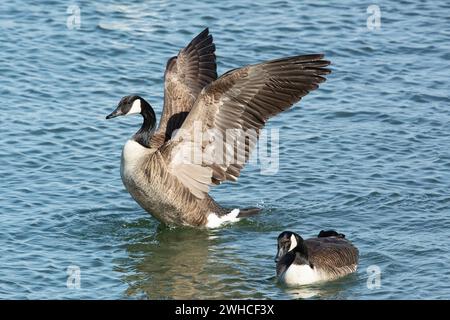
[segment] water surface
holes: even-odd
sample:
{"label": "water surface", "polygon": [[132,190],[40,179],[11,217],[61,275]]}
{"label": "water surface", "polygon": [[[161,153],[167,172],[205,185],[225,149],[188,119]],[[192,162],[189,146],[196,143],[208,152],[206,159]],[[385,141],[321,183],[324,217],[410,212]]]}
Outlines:
{"label": "water surface", "polygon": [[[117,1],[77,1],[81,11],[80,29],[67,28],[68,1],[42,1],[37,4],[16,0],[0,3],[0,195],[0,298],[37,299],[244,298],[281,299],[306,298],[349,299],[450,298],[450,152],[449,65],[450,55],[450,5],[445,1],[377,1],[382,13],[380,30],[369,31],[366,26],[368,2],[352,1],[319,3],[315,1],[221,1],[213,3],[162,1],[132,2],[128,6]],[[226,184],[213,190],[213,196],[226,207],[262,206],[264,212],[256,218],[214,231],[164,228],[129,197],[119,177],[120,152],[125,141],[138,129],[141,120],[137,117],[108,122],[104,118],[124,94],[139,93],[148,100],[159,115],[162,107],[163,79],[165,61],[208,25],[216,42],[219,74],[242,65],[290,55],[324,52],[334,65],[326,83],[292,109],[269,122],[268,127],[280,129],[279,172],[273,176],[262,176],[258,166],[247,166],[237,184]],[[359,272],[335,282],[296,289],[278,287],[273,276],[277,233],[290,228],[308,237],[327,227],[346,234],[361,251]],[[81,271],[81,288],[67,289],[67,267],[76,265]],[[381,288],[371,290],[367,287],[369,265],[381,269]]]}

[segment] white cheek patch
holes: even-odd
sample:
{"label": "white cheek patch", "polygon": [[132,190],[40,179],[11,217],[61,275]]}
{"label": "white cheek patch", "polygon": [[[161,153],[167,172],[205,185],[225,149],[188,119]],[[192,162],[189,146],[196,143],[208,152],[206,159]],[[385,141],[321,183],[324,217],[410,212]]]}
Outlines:
{"label": "white cheek patch", "polygon": [[291,244],[290,247],[288,251],[290,251],[294,249],[296,246],[297,248],[297,241],[294,235],[291,235],[290,242],[291,240]]}
{"label": "white cheek patch", "polygon": [[141,103],[140,99],[136,99],[133,103],[132,106],[126,115],[138,114],[141,113]]}

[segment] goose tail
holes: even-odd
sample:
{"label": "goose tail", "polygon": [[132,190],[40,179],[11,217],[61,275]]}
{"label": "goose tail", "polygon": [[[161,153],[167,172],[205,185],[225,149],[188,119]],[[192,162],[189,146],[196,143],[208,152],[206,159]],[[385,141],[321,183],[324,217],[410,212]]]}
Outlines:
{"label": "goose tail", "polygon": [[250,208],[240,209],[239,213],[237,217],[240,218],[244,218],[256,215],[260,213],[261,212],[261,208],[251,207],[253,208]]}
{"label": "goose tail", "polygon": [[324,237],[330,237],[345,238],[345,235],[334,230],[321,230],[318,236],[319,238]]}

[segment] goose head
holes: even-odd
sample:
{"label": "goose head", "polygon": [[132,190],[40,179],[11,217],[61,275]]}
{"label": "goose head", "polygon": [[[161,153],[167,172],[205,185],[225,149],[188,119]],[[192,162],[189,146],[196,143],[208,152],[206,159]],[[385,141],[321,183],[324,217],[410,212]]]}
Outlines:
{"label": "goose head", "polygon": [[275,258],[275,262],[277,262],[284,256],[289,252],[294,251],[295,251],[300,248],[303,250],[304,247],[303,242],[303,238],[298,234],[294,232],[288,231],[283,231],[278,237],[278,249],[277,254]]}
{"label": "goose head", "polygon": [[114,111],[105,118],[109,119],[121,116],[137,114],[141,114],[144,118],[148,118],[148,120],[153,120],[155,123],[156,119],[155,114],[153,109],[147,101],[141,97],[136,95],[130,95],[122,98],[118,104],[118,105]]}
{"label": "goose head", "polygon": [[145,147],[149,147],[150,141],[155,129],[156,125],[156,116],[154,111],[150,104],[146,100],[139,96],[135,95],[130,95],[122,98],[113,112],[106,117],[106,119],[111,119],[120,116],[125,116],[137,114],[141,114],[144,119],[142,126],[136,133],[133,137],[136,141]]}

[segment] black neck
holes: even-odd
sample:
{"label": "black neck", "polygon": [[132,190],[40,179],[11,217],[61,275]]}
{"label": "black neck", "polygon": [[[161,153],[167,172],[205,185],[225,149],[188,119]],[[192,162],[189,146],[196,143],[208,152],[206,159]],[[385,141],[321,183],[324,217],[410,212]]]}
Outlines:
{"label": "black neck", "polygon": [[135,141],[136,141],[145,147],[150,148],[150,140],[153,135],[156,124],[156,117],[154,111],[150,105],[143,99],[141,99],[141,114],[144,119],[143,123],[140,129],[136,133],[133,137]]}
{"label": "black neck", "polygon": [[296,248],[292,249],[295,254],[295,262],[298,264],[306,264],[312,266],[310,262],[309,263],[309,258],[307,246],[305,245],[304,241],[300,241],[297,245]]}

